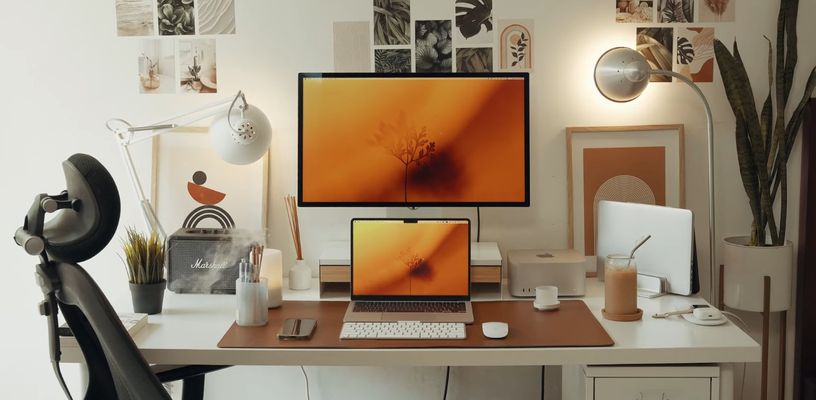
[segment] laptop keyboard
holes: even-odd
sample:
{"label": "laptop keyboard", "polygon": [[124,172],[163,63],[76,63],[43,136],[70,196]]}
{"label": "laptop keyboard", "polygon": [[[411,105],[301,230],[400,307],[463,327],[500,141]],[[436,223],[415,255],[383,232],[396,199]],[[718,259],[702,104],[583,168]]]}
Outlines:
{"label": "laptop keyboard", "polygon": [[432,313],[466,313],[466,306],[465,302],[461,302],[445,301],[441,302],[429,301],[400,302],[382,301],[356,301],[354,307],[353,312],[409,312]]}

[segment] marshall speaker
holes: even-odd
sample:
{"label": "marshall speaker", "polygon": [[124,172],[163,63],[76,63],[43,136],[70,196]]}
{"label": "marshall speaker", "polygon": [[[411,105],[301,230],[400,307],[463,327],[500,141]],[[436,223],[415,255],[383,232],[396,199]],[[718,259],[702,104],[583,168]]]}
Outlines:
{"label": "marshall speaker", "polygon": [[180,228],[168,238],[168,289],[177,293],[202,293],[235,294],[235,283],[238,278],[238,265],[242,258],[248,260],[250,246],[254,243],[246,232],[229,229],[218,229]]}

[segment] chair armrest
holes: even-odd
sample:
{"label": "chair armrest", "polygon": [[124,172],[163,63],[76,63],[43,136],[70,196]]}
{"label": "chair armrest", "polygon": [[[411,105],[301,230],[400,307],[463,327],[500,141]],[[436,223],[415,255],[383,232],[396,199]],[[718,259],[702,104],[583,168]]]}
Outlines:
{"label": "chair armrest", "polygon": [[177,381],[213,372],[230,367],[231,366],[205,365],[152,365],[151,369],[156,375],[161,383]]}

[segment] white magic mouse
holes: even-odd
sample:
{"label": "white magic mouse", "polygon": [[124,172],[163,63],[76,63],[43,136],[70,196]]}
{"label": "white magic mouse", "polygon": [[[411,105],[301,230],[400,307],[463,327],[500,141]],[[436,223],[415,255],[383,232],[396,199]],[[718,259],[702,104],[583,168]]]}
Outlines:
{"label": "white magic mouse", "polygon": [[486,322],[482,324],[482,330],[485,337],[493,339],[501,339],[507,336],[509,331],[509,325],[504,322]]}
{"label": "white magic mouse", "polygon": [[723,318],[722,312],[715,308],[711,307],[702,307],[700,308],[695,308],[693,311],[693,316],[699,320],[704,320],[702,321],[711,320],[719,320]]}

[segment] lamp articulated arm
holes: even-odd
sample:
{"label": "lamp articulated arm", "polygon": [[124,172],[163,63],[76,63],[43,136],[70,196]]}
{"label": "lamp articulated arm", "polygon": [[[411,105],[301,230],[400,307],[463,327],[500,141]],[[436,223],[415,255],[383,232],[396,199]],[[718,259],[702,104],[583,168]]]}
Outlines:
{"label": "lamp articulated arm", "polygon": [[[210,125],[210,136],[212,145],[218,155],[228,163],[241,165],[255,162],[267,153],[271,139],[271,125],[263,112],[247,103],[244,93],[239,91],[234,98],[219,101],[190,112],[154,124],[143,126],[134,126],[125,120],[117,118],[107,121],[106,126],[116,137],[120,145],[120,151],[142,211],[148,229],[158,234],[162,239],[166,239],[167,235],[158,218],[154,208],[146,195],[135,167],[133,156],[130,150],[131,145],[150,139],[172,129],[188,126],[204,119],[216,117]],[[232,116],[235,111],[241,115]]]}

